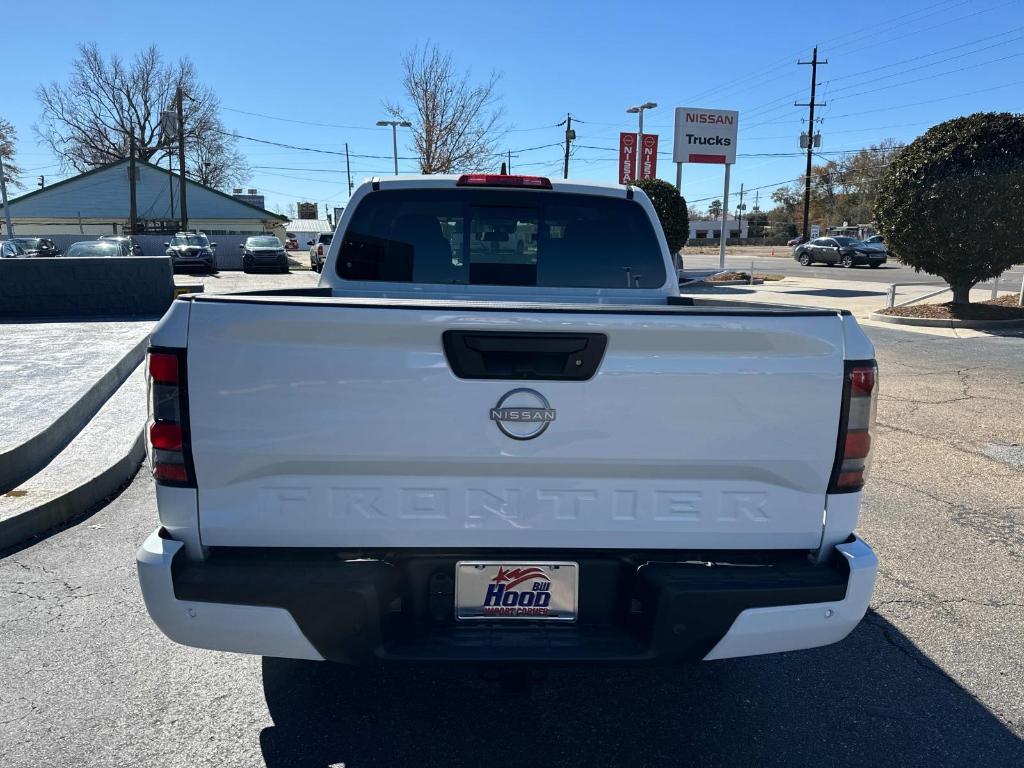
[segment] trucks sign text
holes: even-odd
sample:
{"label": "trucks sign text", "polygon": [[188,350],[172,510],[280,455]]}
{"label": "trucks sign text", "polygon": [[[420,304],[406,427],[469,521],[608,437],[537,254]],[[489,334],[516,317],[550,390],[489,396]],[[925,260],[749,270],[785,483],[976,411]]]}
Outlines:
{"label": "trucks sign text", "polygon": [[683,163],[731,164],[735,162],[738,124],[738,112],[729,110],[718,110],[678,107],[675,111],[675,130],[673,152],[673,161]]}

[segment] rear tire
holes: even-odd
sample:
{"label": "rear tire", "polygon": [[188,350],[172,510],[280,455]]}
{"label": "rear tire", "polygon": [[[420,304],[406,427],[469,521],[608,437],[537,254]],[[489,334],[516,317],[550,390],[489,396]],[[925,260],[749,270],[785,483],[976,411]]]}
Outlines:
{"label": "rear tire", "polygon": [[854,264],[853,261],[853,257],[847,254],[842,257],[840,263],[843,268],[852,268]]}
{"label": "rear tire", "polygon": [[879,263],[870,263],[869,266],[873,269],[880,267],[882,265]]}
{"label": "rear tire", "polygon": [[805,252],[800,255],[798,260],[801,265],[806,267],[814,264],[809,255]]}

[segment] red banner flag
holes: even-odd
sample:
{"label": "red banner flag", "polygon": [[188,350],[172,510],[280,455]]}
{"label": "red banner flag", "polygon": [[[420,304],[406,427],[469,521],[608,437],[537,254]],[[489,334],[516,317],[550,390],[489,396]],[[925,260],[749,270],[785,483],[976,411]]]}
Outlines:
{"label": "red banner flag", "polygon": [[656,178],[657,170],[657,157],[659,137],[656,135],[645,134],[642,138],[640,154],[639,179],[646,179]]}
{"label": "red banner flag", "polygon": [[636,163],[636,134],[624,132],[620,134],[618,183],[623,184],[630,184],[634,179]]}

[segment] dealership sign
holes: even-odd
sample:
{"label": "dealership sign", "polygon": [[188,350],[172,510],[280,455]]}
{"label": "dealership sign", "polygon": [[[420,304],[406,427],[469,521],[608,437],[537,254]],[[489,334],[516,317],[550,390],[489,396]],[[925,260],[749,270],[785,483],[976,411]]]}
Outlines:
{"label": "dealership sign", "polygon": [[634,178],[636,163],[636,134],[624,132],[620,133],[619,154],[619,161],[618,184],[628,184],[632,182]]}
{"label": "dealership sign", "polygon": [[[618,166],[618,180],[620,184],[631,184],[636,178],[645,179],[656,178],[657,172],[657,156],[659,139],[658,135],[644,134],[637,148],[637,134],[622,132],[620,136]],[[639,154],[639,164],[636,162]]]}
{"label": "dealership sign", "polygon": [[642,138],[640,152],[640,166],[638,175],[640,179],[647,179],[656,178],[657,170],[658,135],[645,134]]}
{"label": "dealership sign", "polygon": [[689,163],[734,164],[736,157],[738,118],[738,111],[677,107],[675,111],[675,130],[673,152],[673,162]]}

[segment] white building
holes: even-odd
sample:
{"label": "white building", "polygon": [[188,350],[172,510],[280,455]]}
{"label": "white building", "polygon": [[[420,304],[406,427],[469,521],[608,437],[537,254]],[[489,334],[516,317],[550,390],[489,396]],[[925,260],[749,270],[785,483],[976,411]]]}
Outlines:
{"label": "white building", "polygon": [[[721,238],[722,223],[721,219],[710,220],[704,219],[690,219],[689,239],[699,239],[717,239]],[[726,223],[728,230],[728,238],[733,239],[745,239],[748,235],[748,220],[744,219],[739,222],[734,218],[727,218]]]}

